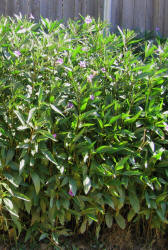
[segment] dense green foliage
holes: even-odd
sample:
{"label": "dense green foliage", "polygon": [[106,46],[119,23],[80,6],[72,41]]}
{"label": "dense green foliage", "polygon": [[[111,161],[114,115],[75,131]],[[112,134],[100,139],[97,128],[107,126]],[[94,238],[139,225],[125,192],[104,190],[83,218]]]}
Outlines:
{"label": "dense green foliage", "polygon": [[120,31],[120,35],[108,34],[103,23],[87,19],[83,23],[70,21],[66,27],[60,23],[42,19],[40,24],[36,24],[30,21],[17,17],[16,20],[8,18],[2,18],[0,22],[0,173],[0,231],[8,231],[18,239],[21,232],[26,232],[25,240],[38,236],[42,239],[49,236],[56,242],[59,235],[79,232],[83,233],[91,226],[98,237],[102,224],[110,228],[115,221],[123,230],[128,223],[148,222],[149,228],[163,229],[168,222],[167,216],[168,200],[168,127],[167,122],[168,112],[167,108],[168,88],[167,80],[168,56],[168,43],[160,44],[159,40],[146,42],[142,39],[136,38],[136,34],[131,31]]}

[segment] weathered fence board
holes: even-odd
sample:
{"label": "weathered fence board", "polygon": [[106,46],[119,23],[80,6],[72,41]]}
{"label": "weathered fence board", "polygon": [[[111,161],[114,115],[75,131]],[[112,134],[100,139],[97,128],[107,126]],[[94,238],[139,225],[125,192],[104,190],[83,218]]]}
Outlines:
{"label": "weathered fence board", "polygon": [[90,15],[96,18],[100,17],[103,18],[103,10],[104,0],[0,0],[0,15],[6,15],[13,16],[20,13],[23,15],[28,15],[32,14],[37,20],[42,16],[53,20],[58,19],[64,19],[66,22],[69,18],[73,18],[78,17],[78,19],[80,15],[87,16],[85,15]]}
{"label": "weathered fence board", "polygon": [[123,1],[123,5],[122,18],[123,28],[128,28],[133,26],[134,16],[134,0],[125,0]]}
{"label": "weathered fence board", "polygon": [[153,15],[154,5],[154,1],[152,0],[147,0],[146,3],[146,11],[145,26],[145,30],[153,30],[154,26],[153,25]]}
{"label": "weathered fence board", "polygon": [[145,29],[145,25],[146,9],[146,1],[149,1],[147,0],[142,0],[138,1],[135,1],[134,6],[134,28],[136,29],[140,29],[140,31],[144,31]]}
{"label": "weathered fence board", "polygon": [[168,36],[168,0],[0,0],[0,15],[6,15],[13,16],[20,13],[23,15],[28,15],[32,14],[37,20],[42,16],[53,20],[58,19],[58,20],[62,19],[67,20],[70,18],[79,18],[80,15],[84,16],[89,15],[95,17],[96,19],[99,17],[103,18],[112,24],[112,30],[115,30],[118,25],[124,28],[134,29],[142,31],[149,30],[154,30],[159,27],[161,33]]}
{"label": "weathered fence board", "polygon": [[164,34],[168,35],[168,1],[165,1],[165,6],[164,11],[165,9],[165,14],[164,27]]}
{"label": "weathered fence board", "polygon": [[106,13],[109,11],[109,14],[106,16],[110,16],[108,22],[111,22],[113,27],[112,30],[115,30],[117,26],[118,25],[124,28],[134,29],[137,30],[142,31],[142,32],[146,30],[150,31],[154,30],[158,27],[160,29],[160,33],[168,36],[168,0],[104,0],[105,2],[105,7],[106,6],[110,4],[106,4],[110,2],[111,4],[111,11],[110,9],[103,12]]}

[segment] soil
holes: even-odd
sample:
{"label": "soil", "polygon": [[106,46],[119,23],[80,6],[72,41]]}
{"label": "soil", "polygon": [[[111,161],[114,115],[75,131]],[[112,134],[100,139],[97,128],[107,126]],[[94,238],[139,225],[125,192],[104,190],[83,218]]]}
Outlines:
{"label": "soil", "polygon": [[168,239],[160,234],[155,234],[148,236],[148,240],[144,235],[136,235],[136,233],[130,229],[124,230],[120,229],[117,225],[113,225],[112,229],[104,229],[100,236],[98,240],[88,233],[83,235],[78,235],[74,237],[66,237],[60,238],[60,242],[59,246],[54,246],[47,242],[37,242],[26,244],[19,242],[17,247],[13,245],[7,246],[0,245],[0,250],[58,250],[164,250],[168,249],[167,247],[168,243]]}

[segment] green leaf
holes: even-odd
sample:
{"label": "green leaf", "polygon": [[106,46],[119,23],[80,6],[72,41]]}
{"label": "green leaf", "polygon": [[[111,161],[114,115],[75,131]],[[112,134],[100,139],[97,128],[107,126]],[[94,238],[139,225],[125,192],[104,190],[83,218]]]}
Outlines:
{"label": "green leaf", "polygon": [[55,165],[58,166],[57,162],[56,161],[51,152],[45,149],[46,150],[41,150],[44,156],[51,162]]}
{"label": "green leaf", "polygon": [[64,117],[65,117],[61,111],[55,106],[52,104],[50,104],[51,108],[57,113]]}
{"label": "green leaf", "polygon": [[105,218],[106,224],[108,228],[111,228],[113,223],[113,217],[111,213],[107,213],[105,216]]}
{"label": "green leaf", "polygon": [[31,172],[31,177],[33,181],[37,195],[39,193],[40,189],[40,178],[34,171],[32,174]]}
{"label": "green leaf", "polygon": [[127,214],[127,219],[129,223],[133,218],[135,216],[136,212],[131,208],[129,211],[128,216]]}
{"label": "green leaf", "polygon": [[117,116],[112,117],[109,122],[109,123],[104,125],[104,127],[112,126],[110,125],[112,124],[117,121],[117,120],[121,118],[121,115],[117,115]]}
{"label": "green leaf", "polygon": [[12,190],[7,184],[2,182],[1,184],[13,197],[14,195],[14,194]]}
{"label": "green leaf", "polygon": [[19,199],[29,202],[30,202],[30,198],[23,194],[17,192],[16,191],[14,196]]}
{"label": "green leaf", "polygon": [[6,160],[6,164],[7,166],[9,162],[13,159],[15,152],[13,149],[9,149],[7,153]]}
{"label": "green leaf", "polygon": [[69,187],[72,192],[74,195],[75,196],[77,191],[77,187],[76,182],[74,179],[70,178],[69,181]]}
{"label": "green leaf", "polygon": [[32,108],[29,112],[28,118],[27,121],[28,125],[31,120],[36,110],[36,108]]}
{"label": "green leaf", "polygon": [[30,214],[31,209],[32,205],[31,200],[30,202],[24,201],[25,207],[28,214]]}
{"label": "green leaf", "polygon": [[87,176],[86,176],[83,181],[84,189],[85,194],[87,194],[89,191],[91,187],[91,181],[89,177]]}
{"label": "green leaf", "polygon": [[59,244],[58,239],[58,235],[56,233],[52,233],[52,239],[55,243],[57,246]]}
{"label": "green leaf", "polygon": [[111,208],[115,209],[114,203],[111,196],[106,194],[104,196],[104,200],[105,204],[109,205]]}
{"label": "green leaf", "polygon": [[152,55],[154,51],[157,47],[156,46],[152,46],[152,48],[150,44],[147,45],[146,43],[145,50],[145,58],[146,58]]}
{"label": "green leaf", "polygon": [[56,141],[54,136],[50,133],[47,131],[43,130],[39,130],[38,133],[40,133],[45,136],[45,137],[50,139],[54,141]]}
{"label": "green leaf", "polygon": [[48,238],[48,233],[42,233],[39,239],[39,241],[44,240],[42,239]]}
{"label": "green leaf", "polygon": [[168,220],[166,219],[162,210],[161,209],[157,209],[156,212],[158,216],[163,223],[168,224]]}
{"label": "green leaf", "polygon": [[15,219],[17,218],[11,215],[11,217],[13,221],[17,227],[18,231],[18,236],[19,236],[22,230],[22,226],[19,220]]}
{"label": "green leaf", "polygon": [[86,230],[87,223],[87,219],[85,219],[82,223],[80,228],[79,231],[82,235]]}
{"label": "green leaf", "polygon": [[18,182],[17,184],[16,178],[9,174],[5,173],[4,174],[4,175],[9,182],[17,188],[18,186],[19,188]]}
{"label": "green leaf", "polygon": [[10,212],[8,213],[10,213],[14,216],[16,217],[20,217],[19,216],[15,207],[13,203],[10,199],[6,198],[3,198],[3,203],[4,201],[6,209]]}
{"label": "green leaf", "polygon": [[124,158],[119,161],[116,165],[115,169],[118,171],[124,168],[124,165],[130,157],[131,156],[128,156]]}
{"label": "green leaf", "polygon": [[81,137],[85,131],[85,129],[86,131],[85,126],[75,137],[73,140],[73,142],[77,142]]}
{"label": "green leaf", "polygon": [[103,121],[99,118],[97,118],[97,120],[99,123],[100,128],[103,129],[104,125],[103,126]]}
{"label": "green leaf", "polygon": [[140,203],[138,198],[135,192],[136,191],[129,191],[129,200],[132,207],[136,213],[138,213],[140,209]]}
{"label": "green leaf", "polygon": [[119,147],[115,148],[117,147],[107,146],[100,146],[100,147],[96,149],[96,153],[114,153],[119,151],[123,149],[122,145],[121,147]]}
{"label": "green leaf", "polygon": [[24,159],[23,158],[20,162],[19,169],[19,175],[21,175],[26,164],[26,160]]}
{"label": "green leaf", "polygon": [[66,199],[61,202],[62,206],[66,209],[69,209],[70,205],[70,201],[67,199]]}
{"label": "green leaf", "polygon": [[98,222],[98,221],[97,217],[91,214],[87,214],[87,217],[93,221]]}
{"label": "green leaf", "polygon": [[139,117],[141,115],[142,111],[139,111],[136,115],[131,118],[125,119],[124,122],[127,123],[132,123],[136,121]]}
{"label": "green leaf", "polygon": [[126,226],[125,221],[125,220],[121,214],[115,214],[115,219],[120,228],[124,230]]}
{"label": "green leaf", "polygon": [[15,110],[14,112],[17,116],[23,126],[27,125],[25,124],[25,120],[23,116],[19,111]]}

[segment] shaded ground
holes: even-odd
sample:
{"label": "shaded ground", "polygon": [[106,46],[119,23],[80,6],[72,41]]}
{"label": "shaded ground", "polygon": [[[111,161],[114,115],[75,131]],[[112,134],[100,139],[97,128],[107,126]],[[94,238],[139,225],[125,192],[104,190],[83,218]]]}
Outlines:
{"label": "shaded ground", "polygon": [[5,246],[1,243],[0,250],[55,250],[53,249],[60,250],[116,250],[164,250],[168,249],[168,240],[162,236],[156,234],[152,236],[150,234],[150,239],[146,237],[148,235],[141,237],[143,236],[136,235],[135,231],[133,232],[127,228],[127,230],[122,230],[114,225],[112,229],[105,229],[98,240],[89,234],[79,235],[75,237],[65,237],[60,240],[59,246],[54,246],[47,242],[36,242],[27,244],[19,243],[17,247],[11,244],[10,246]]}

